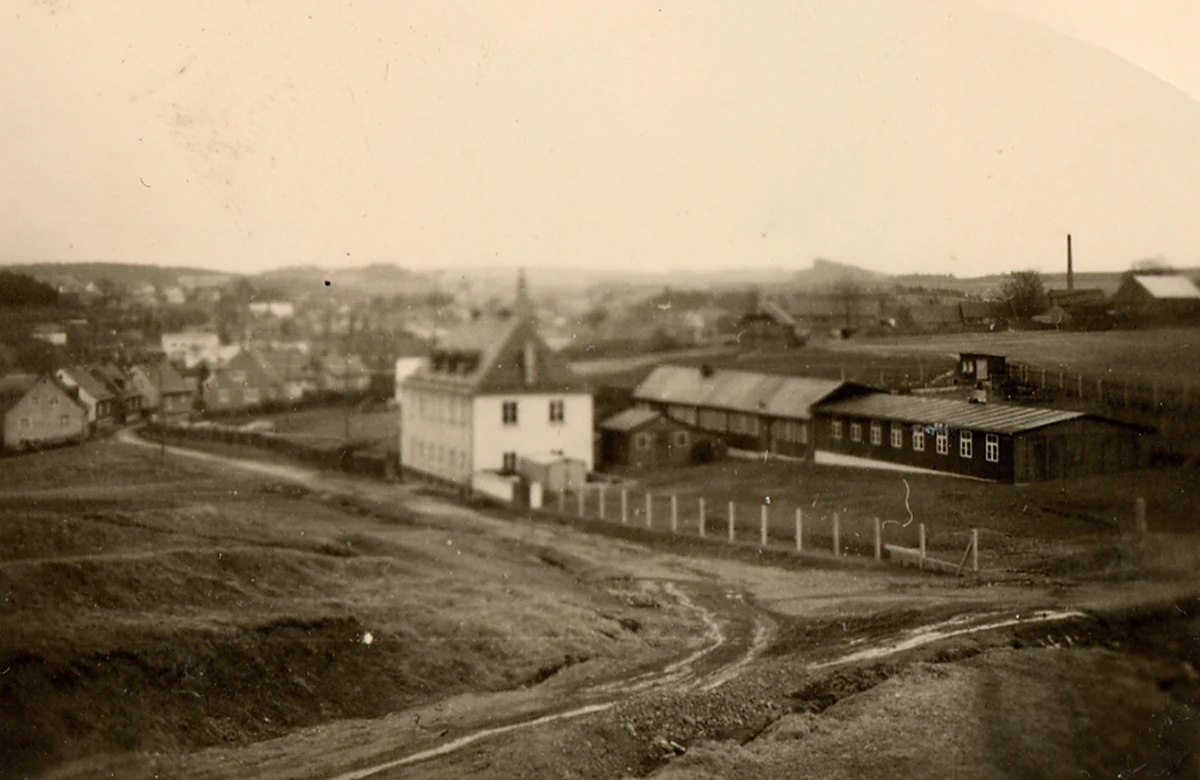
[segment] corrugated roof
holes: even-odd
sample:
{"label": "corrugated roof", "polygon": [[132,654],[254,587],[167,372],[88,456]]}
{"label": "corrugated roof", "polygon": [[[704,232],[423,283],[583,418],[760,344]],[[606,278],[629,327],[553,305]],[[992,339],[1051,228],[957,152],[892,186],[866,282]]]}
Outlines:
{"label": "corrugated roof", "polygon": [[1001,404],[973,404],[966,401],[915,396],[874,393],[845,400],[821,404],[820,411],[913,423],[932,424],[943,424],[954,427],[998,433],[1016,433],[1085,417],[1085,413]]}
{"label": "corrugated roof", "polygon": [[630,408],[616,414],[600,423],[599,428],[603,430],[622,432],[628,432],[660,418],[661,414],[653,410],[641,408]]}
{"label": "corrugated roof", "polygon": [[739,371],[718,370],[706,378],[698,367],[659,366],[634,390],[634,398],[642,401],[724,409],[731,411],[749,412],[788,419],[808,419],[811,415],[811,407],[844,385],[841,381],[776,375]]}
{"label": "corrugated roof", "polygon": [[1200,299],[1200,290],[1191,279],[1181,275],[1135,275],[1133,279],[1153,297],[1159,299]]}

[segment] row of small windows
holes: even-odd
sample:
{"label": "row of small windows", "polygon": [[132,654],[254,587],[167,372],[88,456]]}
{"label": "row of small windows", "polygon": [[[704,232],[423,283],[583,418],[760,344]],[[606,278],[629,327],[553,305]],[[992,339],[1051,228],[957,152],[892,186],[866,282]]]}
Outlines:
{"label": "row of small windows", "polygon": [[467,452],[462,449],[435,444],[410,437],[409,444],[409,453],[415,464],[435,468],[442,471],[448,471],[452,473],[461,474],[468,470],[467,457]]}
{"label": "row of small windows", "polygon": [[803,444],[807,444],[808,434],[807,425],[801,422],[786,420],[777,420],[768,423],[763,421],[756,415],[721,411],[676,405],[667,406],[667,417],[713,432],[758,436],[764,425],[770,425],[774,437],[778,440]]}
{"label": "row of small windows", "polygon": [[[995,463],[1000,462],[999,434],[985,434],[985,461]],[[966,459],[973,458],[974,435],[972,431],[959,431],[959,457]],[[935,433],[935,447],[938,455],[948,455],[950,451],[950,437],[948,431],[938,429]],[[925,452],[926,429],[918,426],[912,429],[912,451]],[[893,422],[890,426],[890,443],[893,448],[899,449],[903,448],[904,426]],[[883,437],[882,424],[876,421],[870,423],[869,437],[871,446],[882,446]],[[862,423],[852,421],[849,426],[849,437],[851,442],[860,443],[863,439]],[[831,427],[831,437],[840,442],[844,435],[843,421],[833,419]]]}
{"label": "row of small windows", "polygon": [[[19,429],[25,431],[30,430],[32,426],[32,422],[30,418],[23,418],[25,417],[19,419]],[[71,421],[71,417],[68,415],[62,415],[59,419],[59,424],[61,428],[66,428],[70,427]]]}
{"label": "row of small windows", "polygon": [[[502,405],[502,422],[506,425],[517,425],[519,421],[519,403],[515,401],[505,401]],[[548,401],[548,420],[552,423],[565,423],[565,402],[560,399]]]}
{"label": "row of small windows", "polygon": [[[636,435],[635,440],[635,446],[638,451],[645,451],[651,449],[653,441],[653,434],[646,432],[641,432]],[[673,437],[673,446],[682,448],[688,446],[689,440],[688,432],[684,431],[676,431]]]}

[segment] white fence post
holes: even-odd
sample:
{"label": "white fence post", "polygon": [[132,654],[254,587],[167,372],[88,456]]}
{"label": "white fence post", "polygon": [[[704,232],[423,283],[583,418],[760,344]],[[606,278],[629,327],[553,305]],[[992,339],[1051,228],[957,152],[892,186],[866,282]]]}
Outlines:
{"label": "white fence post", "polygon": [[972,529],[971,536],[972,557],[971,558],[973,572],[978,572],[979,568],[978,557],[979,553],[978,540],[978,529]]}
{"label": "white fence post", "polygon": [[728,540],[732,542],[735,540],[735,507],[734,502],[730,501],[728,504]]}
{"label": "white fence post", "polygon": [[802,516],[802,508],[796,508],[795,513],[795,542],[796,550],[799,552],[803,550],[802,533],[802,527],[803,523]]}
{"label": "white fence post", "polygon": [[671,526],[671,533],[677,533],[678,527],[678,510],[677,495],[673,493],[670,498]]}
{"label": "white fence post", "polygon": [[599,491],[598,504],[598,513],[601,520],[605,519],[605,509],[606,487],[602,484]]}
{"label": "white fence post", "polygon": [[834,512],[832,519],[832,549],[835,556],[840,556],[840,519],[838,513]]}
{"label": "white fence post", "polygon": [[565,514],[566,512],[565,506],[566,498],[566,489],[564,488],[559,490],[558,501],[558,506],[559,514]]}
{"label": "white fence post", "polygon": [[653,528],[652,527],[653,498],[651,493],[647,491],[645,498],[645,505],[646,525],[647,529]]}
{"label": "white fence post", "polygon": [[698,521],[699,535],[702,539],[705,535],[706,516],[705,515],[705,499],[701,496],[698,500]]}
{"label": "white fence post", "polygon": [[924,523],[920,524],[918,529],[919,535],[919,568],[923,570],[924,563],[926,556],[926,529]]}
{"label": "white fence post", "polygon": [[586,503],[585,493],[586,487],[581,485],[577,494],[577,504],[578,516],[581,518],[585,517]]}
{"label": "white fence post", "polygon": [[628,490],[622,487],[621,494],[621,523],[626,524],[628,520]]}
{"label": "white fence post", "polygon": [[760,516],[760,547],[766,548],[768,542],[768,516],[769,510],[768,505],[764,503],[761,507]]}
{"label": "white fence post", "polygon": [[881,562],[882,556],[881,521],[879,517],[874,517],[874,559]]}

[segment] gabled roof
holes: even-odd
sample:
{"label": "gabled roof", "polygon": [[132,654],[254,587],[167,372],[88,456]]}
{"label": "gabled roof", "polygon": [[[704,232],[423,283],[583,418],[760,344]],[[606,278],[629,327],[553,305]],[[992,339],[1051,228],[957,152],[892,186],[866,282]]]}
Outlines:
{"label": "gabled roof", "polygon": [[820,411],[829,413],[854,415],[908,423],[931,424],[938,423],[957,428],[1009,434],[1031,430],[1089,416],[1081,412],[1077,412],[1002,404],[974,404],[961,400],[872,393],[853,398],[821,404]]}
{"label": "gabled roof", "polygon": [[[455,387],[479,394],[546,392],[587,392],[587,386],[572,370],[566,360],[548,347],[538,334],[531,317],[509,316],[500,318],[484,318],[468,323],[445,336],[432,347],[430,360],[413,374],[405,383]],[[532,345],[534,356],[534,383],[526,384],[524,371],[525,347],[527,343]]]}
{"label": "gabled roof", "polygon": [[1200,299],[1200,290],[1192,280],[1184,276],[1175,274],[1167,275],[1133,275],[1133,280],[1150,294],[1154,299]]}
{"label": "gabled roof", "polygon": [[81,390],[91,396],[97,401],[112,400],[115,396],[104,383],[99,380],[89,371],[84,367],[76,365],[61,369]]}
{"label": "gabled roof", "polygon": [[811,407],[848,385],[843,381],[774,375],[741,371],[718,370],[707,376],[702,368],[666,365],[657,367],[635,390],[633,395],[636,400],[658,403],[721,409],[789,419],[808,419],[811,415]]}
{"label": "gabled roof", "polygon": [[11,375],[0,378],[0,418],[18,403],[39,383],[45,382],[52,386],[72,403],[86,411],[84,405],[79,401],[51,375],[36,376],[32,375]]}
{"label": "gabled roof", "polygon": [[144,369],[147,377],[160,393],[170,395],[192,393],[196,391],[196,378],[183,378],[166,359],[155,365],[148,366]]}
{"label": "gabled roof", "polygon": [[659,412],[649,409],[635,407],[627,409],[612,416],[600,423],[598,427],[602,430],[621,432],[628,432],[641,427],[658,419],[662,416]]}

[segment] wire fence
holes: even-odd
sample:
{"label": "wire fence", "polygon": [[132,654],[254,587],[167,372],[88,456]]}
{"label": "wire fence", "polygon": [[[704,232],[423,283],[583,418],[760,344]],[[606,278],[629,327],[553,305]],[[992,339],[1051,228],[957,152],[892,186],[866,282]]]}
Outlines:
{"label": "wire fence", "polygon": [[1170,384],[1158,382],[1131,382],[1127,380],[1048,368],[1019,362],[1008,362],[1008,377],[1010,381],[1045,394],[1097,405],[1112,410],[1125,410],[1156,415],[1194,412],[1200,404],[1200,388],[1184,383]]}
{"label": "wire fence", "polygon": [[534,509],[565,520],[598,521],[674,536],[708,539],[767,550],[882,559],[888,557],[925,568],[946,570],[948,562],[955,572],[979,571],[978,530],[945,530],[934,537],[928,534],[924,523],[903,522],[777,502],[715,501],[702,496],[650,491],[641,487],[590,483],[581,487],[548,492]]}

